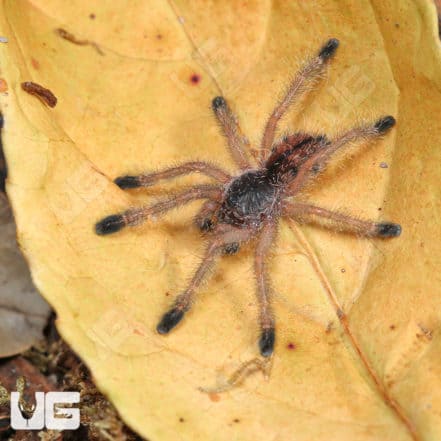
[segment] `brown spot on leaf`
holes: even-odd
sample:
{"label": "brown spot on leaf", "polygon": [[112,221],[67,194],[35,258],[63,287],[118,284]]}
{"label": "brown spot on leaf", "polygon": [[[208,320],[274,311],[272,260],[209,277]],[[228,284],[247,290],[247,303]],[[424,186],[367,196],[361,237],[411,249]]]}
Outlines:
{"label": "brown spot on leaf", "polygon": [[289,342],[286,347],[287,347],[288,350],[292,350],[296,349],[296,345],[294,343],[290,342]]}
{"label": "brown spot on leaf", "polygon": [[208,395],[211,401],[216,402],[220,401],[221,398],[219,394],[212,392],[214,393],[209,393]]}
{"label": "brown spot on leaf", "polygon": [[200,82],[201,78],[202,77],[198,74],[195,73],[190,76],[190,82],[195,85],[196,85]]}
{"label": "brown spot on leaf", "polygon": [[6,81],[2,78],[0,78],[0,93],[6,92],[8,89],[8,85]]}
{"label": "brown spot on leaf", "polygon": [[31,63],[34,69],[38,70],[40,68],[40,64],[37,59],[31,58]]}

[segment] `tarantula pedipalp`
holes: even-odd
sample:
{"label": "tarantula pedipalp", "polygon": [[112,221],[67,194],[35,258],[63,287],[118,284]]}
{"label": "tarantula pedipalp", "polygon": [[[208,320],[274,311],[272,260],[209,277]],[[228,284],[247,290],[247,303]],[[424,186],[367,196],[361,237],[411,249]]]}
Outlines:
{"label": "tarantula pedipalp", "polygon": [[199,228],[208,234],[209,240],[205,255],[185,291],[176,298],[171,309],[163,315],[156,329],[161,334],[166,334],[180,322],[193,303],[195,291],[220,254],[233,254],[238,251],[241,243],[257,238],[254,260],[254,268],[257,285],[257,297],[259,302],[261,335],[259,341],[259,348],[262,356],[267,357],[273,353],[275,341],[275,320],[271,307],[270,289],[267,276],[266,259],[277,232],[279,218],[288,217],[306,222],[312,222],[322,219],[327,220],[330,227],[337,225],[351,232],[365,236],[386,238],[400,236],[401,230],[400,225],[388,222],[365,221],[307,203],[296,201],[296,195],[302,192],[307,182],[321,172],[329,159],[339,149],[356,141],[377,138],[388,132],[395,125],[395,119],[391,116],[380,117],[376,122],[355,127],[333,140],[329,140],[324,136],[313,136],[307,133],[293,133],[273,145],[278,122],[292,103],[307,91],[309,86],[322,75],[339,44],[338,39],[330,39],[311,60],[304,64],[289,86],[284,97],[277,105],[267,122],[260,147],[260,157],[256,166],[251,163],[237,120],[223,97],[215,97],[212,102],[212,108],[226,137],[230,152],[241,172],[233,177],[217,166],[204,162],[189,162],[157,172],[136,176],[121,176],[114,181],[122,189],[148,187],[158,181],[197,172],[205,174],[217,181],[214,185],[195,185],[153,204],[108,216],[97,223],[95,229],[97,234],[104,235],[117,232],[126,226],[135,226],[152,216],[157,216],[191,201],[200,199],[206,201],[195,218]]}

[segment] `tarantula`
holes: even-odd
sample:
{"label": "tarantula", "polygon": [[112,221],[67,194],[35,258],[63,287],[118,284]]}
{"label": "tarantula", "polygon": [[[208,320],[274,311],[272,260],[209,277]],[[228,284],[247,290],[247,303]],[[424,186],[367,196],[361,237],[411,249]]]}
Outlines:
{"label": "tarantula", "polygon": [[388,222],[365,221],[307,203],[295,199],[309,181],[318,175],[335,152],[349,143],[380,137],[389,131],[395,124],[395,119],[391,116],[380,117],[376,122],[355,127],[335,139],[303,133],[294,133],[284,137],[281,141],[274,142],[277,124],[293,102],[306,92],[315,81],[322,75],[340,43],[337,39],[330,39],[320,50],[316,56],[304,64],[289,86],[283,98],[274,109],[266,124],[260,148],[260,155],[257,166],[252,163],[247,151],[248,145],[230,108],[224,98],[220,96],[213,99],[212,108],[226,138],[230,152],[240,171],[234,177],[218,167],[206,162],[189,162],[157,172],[134,176],[120,176],[114,182],[122,189],[151,186],[158,181],[197,172],[205,174],[217,181],[215,185],[195,185],[151,205],[132,209],[106,217],[96,224],[95,231],[100,235],[115,233],[124,227],[138,225],[151,216],[156,216],[194,200],[205,200],[195,219],[200,229],[208,235],[209,241],[203,259],[184,292],[177,296],[172,307],[163,315],[156,328],[158,333],[166,334],[176,326],[191,307],[196,290],[220,254],[233,254],[238,252],[241,244],[254,238],[258,239],[254,259],[254,265],[260,313],[260,330],[259,348],[262,356],[269,357],[273,352],[275,341],[275,320],[271,305],[270,289],[267,274],[266,259],[276,235],[280,218],[289,217],[302,222],[313,222],[321,219],[328,221],[328,227],[335,227],[364,236],[385,238],[400,236],[401,230],[400,225]]}

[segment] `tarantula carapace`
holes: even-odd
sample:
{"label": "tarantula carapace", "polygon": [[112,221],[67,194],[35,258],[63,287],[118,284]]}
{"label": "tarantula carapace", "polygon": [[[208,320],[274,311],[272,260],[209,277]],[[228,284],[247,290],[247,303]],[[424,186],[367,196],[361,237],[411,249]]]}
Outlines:
{"label": "tarantula carapace", "polygon": [[166,334],[178,324],[194,302],[195,292],[219,255],[236,253],[244,242],[257,239],[254,260],[254,267],[259,305],[261,334],[259,342],[260,354],[266,358],[272,354],[275,342],[275,319],[272,311],[269,281],[267,274],[266,261],[277,232],[279,220],[284,216],[303,222],[326,220],[328,227],[335,227],[364,236],[385,238],[399,236],[401,229],[400,225],[388,222],[365,221],[300,201],[297,197],[308,182],[320,173],[335,151],[355,141],[377,138],[388,132],[395,123],[393,116],[382,117],[373,123],[358,126],[329,141],[325,136],[316,136],[305,133],[294,133],[285,137],[279,142],[274,142],[277,124],[292,103],[307,91],[323,73],[339,44],[338,39],[330,39],[310,61],[306,62],[290,84],[283,98],[278,104],[267,121],[262,140],[257,165],[253,164],[247,149],[248,145],[230,108],[223,97],[215,97],[212,102],[212,107],[226,138],[230,152],[239,169],[238,175],[232,176],[218,167],[206,162],[189,162],[157,172],[136,176],[121,176],[114,181],[122,189],[151,186],[158,181],[197,172],[207,175],[218,183],[211,185],[195,185],[151,205],[133,209],[106,217],[96,224],[96,234],[103,235],[114,233],[124,227],[137,225],[154,215],[158,216],[174,208],[194,200],[205,200],[195,220],[201,230],[207,233],[208,245],[201,263],[184,292],[177,296],[171,309],[163,315],[156,329],[161,334]]}

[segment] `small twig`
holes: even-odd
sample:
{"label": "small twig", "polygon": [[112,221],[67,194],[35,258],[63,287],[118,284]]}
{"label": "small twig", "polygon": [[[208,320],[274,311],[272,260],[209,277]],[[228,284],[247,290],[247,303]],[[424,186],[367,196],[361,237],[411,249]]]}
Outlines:
{"label": "small twig", "polygon": [[79,39],[69,32],[64,29],[58,27],[55,31],[60,37],[74,44],[84,46],[89,45],[95,48],[95,49],[100,55],[104,55],[104,53],[98,45],[98,44],[92,41],[85,39]]}
{"label": "small twig", "polygon": [[48,89],[36,83],[28,81],[21,83],[22,89],[28,93],[37,97],[44,103],[50,107],[54,107],[57,103],[57,99],[55,95]]}
{"label": "small twig", "polygon": [[272,357],[262,359],[260,358],[255,358],[247,361],[241,364],[230,376],[225,382],[224,384],[216,386],[212,388],[207,388],[199,387],[198,389],[202,392],[211,394],[216,393],[224,392],[230,390],[235,387],[241,385],[247,377],[258,371],[262,372],[266,381],[269,377],[272,365]]}

